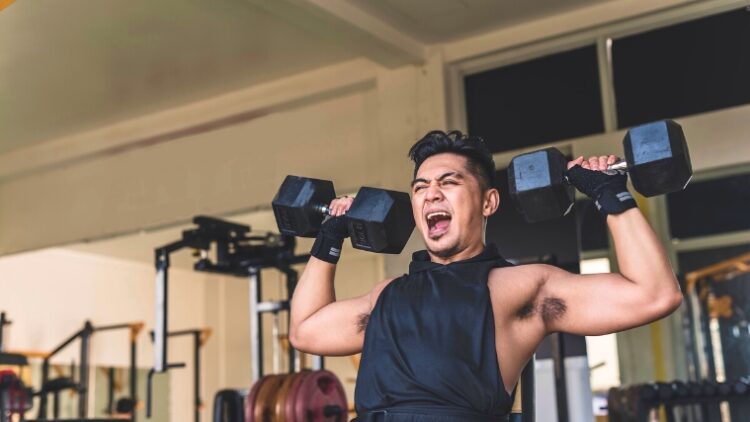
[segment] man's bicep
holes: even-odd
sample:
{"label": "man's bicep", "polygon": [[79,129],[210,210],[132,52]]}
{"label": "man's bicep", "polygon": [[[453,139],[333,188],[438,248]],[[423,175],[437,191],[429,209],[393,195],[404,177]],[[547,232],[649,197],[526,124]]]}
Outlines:
{"label": "man's bicep", "polygon": [[662,317],[662,309],[659,305],[659,298],[649,296],[645,290],[621,275],[616,273],[583,275],[573,274],[555,267],[545,266],[545,279],[538,300],[541,315],[549,332],[565,332],[582,335],[601,335],[625,330],[646,324]]}
{"label": "man's bicep", "polygon": [[333,356],[338,355],[349,355],[361,352],[364,341],[364,332],[366,328],[370,313],[380,293],[392,279],[388,279],[379,283],[368,293],[357,297],[336,301],[322,308],[303,322],[299,330],[299,334],[295,347],[302,351],[313,354]]}
{"label": "man's bicep", "polygon": [[294,347],[304,352],[313,354],[330,356],[355,354],[361,351],[364,338],[364,330],[359,322],[369,314],[370,306],[370,293],[349,299],[338,300],[325,306],[303,321],[298,328],[296,337],[292,339]]}

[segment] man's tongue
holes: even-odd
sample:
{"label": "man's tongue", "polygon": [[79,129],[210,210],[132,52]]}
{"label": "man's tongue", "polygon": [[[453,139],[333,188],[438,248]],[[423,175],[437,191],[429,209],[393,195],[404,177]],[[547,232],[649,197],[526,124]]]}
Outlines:
{"label": "man's tongue", "polygon": [[439,235],[447,231],[450,223],[450,219],[445,218],[447,219],[441,219],[433,223],[430,229],[430,235]]}
{"label": "man's tongue", "polygon": [[444,230],[448,228],[450,221],[449,219],[444,219],[437,221],[434,225],[434,230]]}

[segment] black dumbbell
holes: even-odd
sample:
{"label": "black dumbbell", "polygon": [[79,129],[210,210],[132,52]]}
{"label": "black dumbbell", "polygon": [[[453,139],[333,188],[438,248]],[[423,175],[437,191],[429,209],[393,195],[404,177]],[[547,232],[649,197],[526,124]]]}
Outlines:
{"label": "black dumbbell", "polygon": [[[692,176],[692,168],[684,134],[680,125],[671,120],[664,120],[635,127],[629,130],[624,139],[625,160],[609,166],[609,170],[626,170],[630,175],[634,188],[643,195],[649,197],[684,189]],[[567,181],[565,176],[568,160],[560,151],[554,148],[547,148],[514,157],[509,165],[508,174],[511,196],[516,207],[525,217],[528,222],[535,222],[560,217],[568,213],[574,201],[574,189]]]}
{"label": "black dumbbell", "polygon": [[[412,212],[410,199],[408,193],[368,187],[361,187],[346,215],[347,224],[353,248],[382,253],[400,253],[408,240],[415,225]],[[272,202],[272,206],[279,230],[283,234],[304,237],[315,237],[329,211],[328,206],[336,196],[332,182],[290,175],[286,177]]]}

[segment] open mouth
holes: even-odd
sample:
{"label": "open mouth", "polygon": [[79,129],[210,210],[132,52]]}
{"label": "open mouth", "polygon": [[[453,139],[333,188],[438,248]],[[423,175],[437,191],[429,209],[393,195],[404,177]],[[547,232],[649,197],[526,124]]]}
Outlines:
{"label": "open mouth", "polygon": [[434,211],[432,212],[428,212],[425,216],[428,227],[428,233],[429,237],[434,238],[439,236],[443,234],[448,231],[449,226],[451,218],[452,218],[451,214],[445,211]]}

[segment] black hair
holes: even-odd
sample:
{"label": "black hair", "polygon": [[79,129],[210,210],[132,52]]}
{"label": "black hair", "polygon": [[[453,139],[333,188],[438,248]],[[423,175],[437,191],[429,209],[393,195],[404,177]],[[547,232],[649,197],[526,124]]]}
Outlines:
{"label": "black hair", "polygon": [[408,154],[409,158],[415,162],[414,177],[422,163],[428,158],[434,155],[444,153],[451,153],[467,157],[467,169],[478,179],[483,192],[495,186],[495,165],[492,155],[483,140],[479,137],[466,135],[457,130],[446,132],[436,130],[428,133],[411,147]]}

